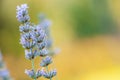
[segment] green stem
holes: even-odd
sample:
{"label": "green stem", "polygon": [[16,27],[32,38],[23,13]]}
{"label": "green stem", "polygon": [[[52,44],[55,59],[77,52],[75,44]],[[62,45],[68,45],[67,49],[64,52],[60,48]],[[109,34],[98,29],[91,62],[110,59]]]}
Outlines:
{"label": "green stem", "polygon": [[[35,68],[34,63],[34,59],[30,60],[32,61],[32,68],[35,74]],[[36,77],[37,76],[34,76],[34,80],[37,80]]]}
{"label": "green stem", "polygon": [[[58,80],[58,76],[56,75],[55,79]],[[54,61],[53,63],[53,67],[55,67]]]}
{"label": "green stem", "polygon": [[[47,72],[49,72],[48,67],[47,65],[46,68]],[[52,78],[49,79],[52,80]]]}
{"label": "green stem", "polygon": [[[34,63],[34,59],[31,60],[32,65],[32,69],[34,72],[34,76],[35,74],[34,79],[34,80],[38,80],[36,79],[35,68]],[[32,49],[29,50],[32,52]]]}

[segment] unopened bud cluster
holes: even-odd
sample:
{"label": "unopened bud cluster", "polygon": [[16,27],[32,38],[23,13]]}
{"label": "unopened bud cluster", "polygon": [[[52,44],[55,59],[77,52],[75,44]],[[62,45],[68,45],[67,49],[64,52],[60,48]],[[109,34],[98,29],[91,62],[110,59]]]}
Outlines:
{"label": "unopened bud cluster", "polygon": [[[48,42],[47,40],[47,36],[45,31],[44,28],[47,25],[44,25],[48,23],[43,24],[43,23],[36,25],[35,25],[30,22],[30,18],[28,12],[28,8],[27,4],[23,4],[19,6],[17,6],[17,16],[16,16],[18,20],[21,24],[19,28],[21,35],[20,42],[25,50],[25,58],[29,60],[33,60],[36,58],[34,57],[40,56],[42,59],[40,63],[41,68],[42,67],[47,67],[51,62],[52,64],[52,58],[48,55],[47,42]],[[25,73],[30,77],[35,80],[40,77],[42,76],[46,78],[50,79],[55,76],[57,72],[56,70],[46,71],[42,69],[40,70],[34,71],[36,70],[32,69],[30,70],[25,70]]]}

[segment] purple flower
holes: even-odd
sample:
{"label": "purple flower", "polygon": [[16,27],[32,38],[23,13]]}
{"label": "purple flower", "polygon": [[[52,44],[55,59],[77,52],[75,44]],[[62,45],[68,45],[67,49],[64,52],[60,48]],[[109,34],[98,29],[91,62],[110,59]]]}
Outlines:
{"label": "purple flower", "polygon": [[24,33],[28,32],[32,30],[32,25],[31,27],[30,23],[26,23],[28,24],[24,24],[19,27],[20,32]]}
{"label": "purple flower", "polygon": [[55,69],[48,72],[44,71],[43,72],[43,76],[48,79],[49,79],[53,77],[57,74],[57,71]]}
{"label": "purple flower", "polygon": [[45,49],[41,49],[43,50],[38,51],[38,55],[42,57],[46,56],[48,53],[49,52]]}
{"label": "purple flower", "polygon": [[28,12],[28,8],[27,4],[23,4],[19,6],[17,6],[17,16],[16,16],[19,22],[23,23],[22,24],[19,28],[19,29],[21,33],[21,37],[20,42],[22,45],[24,49],[25,47],[25,55],[26,59],[31,60],[32,68],[32,70],[25,70],[25,73],[30,77],[35,80],[40,77],[43,76],[51,80],[51,78],[55,76],[57,74],[56,70],[50,70],[52,71],[46,70],[48,71],[41,70],[37,70],[36,72],[35,68],[34,59],[36,56],[44,57],[43,58],[41,61],[40,66],[43,67],[47,67],[51,62],[52,64],[52,58],[48,56],[50,52],[50,50],[48,53],[48,49],[50,49],[52,45],[52,40],[50,36],[49,26],[51,25],[51,22],[43,16],[41,16],[42,21],[41,22],[39,25],[35,25],[30,22],[30,18]]}
{"label": "purple flower", "polygon": [[16,16],[19,22],[24,23],[28,22],[30,19],[29,15],[28,14],[28,9],[27,11],[28,7],[27,4],[23,4],[19,6],[17,6],[17,10],[16,8],[17,12],[17,16]]}
{"label": "purple flower", "polygon": [[45,36],[46,36],[44,31],[40,26],[36,26],[34,29],[34,35],[36,39],[36,42],[39,43],[43,42],[45,40]]}
{"label": "purple flower", "polygon": [[36,78],[38,78],[42,76],[43,74],[43,70],[37,70],[36,74]]}
{"label": "purple flower", "polygon": [[46,44],[46,42],[41,42],[43,43],[38,43],[38,47],[40,51],[41,50],[45,48]]}
{"label": "purple flower", "polygon": [[20,42],[23,46],[23,48],[29,49],[34,47],[36,43],[34,40],[34,36],[33,38],[32,33],[25,33],[27,34],[22,34],[21,37]]}
{"label": "purple flower", "polygon": [[26,59],[30,59],[28,60],[34,59],[37,55],[37,51],[35,50],[34,52],[30,50],[28,51],[29,50],[25,50],[25,55]]}
{"label": "purple flower", "polygon": [[46,57],[41,61],[40,66],[45,67],[49,65],[51,62],[52,64],[52,58],[48,56]]}
{"label": "purple flower", "polygon": [[35,77],[35,75],[34,70],[27,70],[26,68],[25,73],[26,74],[30,77],[34,79]]}

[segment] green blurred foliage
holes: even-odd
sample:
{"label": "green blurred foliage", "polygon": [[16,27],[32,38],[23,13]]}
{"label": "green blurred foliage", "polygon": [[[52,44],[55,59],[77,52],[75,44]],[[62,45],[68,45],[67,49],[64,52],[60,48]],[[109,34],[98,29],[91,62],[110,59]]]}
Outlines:
{"label": "green blurred foliage", "polygon": [[74,4],[69,8],[70,12],[70,15],[72,18],[74,29],[75,35],[78,37],[89,37],[99,35],[109,34],[113,34],[117,32],[117,26],[114,20],[113,21],[113,16],[110,9],[108,4],[108,0],[80,0],[82,1],[77,0],[77,4],[75,6]]}

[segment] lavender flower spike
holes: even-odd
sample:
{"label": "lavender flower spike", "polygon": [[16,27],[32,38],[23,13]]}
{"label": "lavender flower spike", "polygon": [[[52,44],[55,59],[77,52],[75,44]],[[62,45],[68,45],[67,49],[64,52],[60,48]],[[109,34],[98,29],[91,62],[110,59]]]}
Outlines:
{"label": "lavender flower spike", "polygon": [[16,8],[17,12],[17,16],[16,16],[19,22],[24,23],[29,21],[30,19],[30,18],[28,14],[28,9],[27,11],[28,7],[27,4],[22,4],[21,6],[17,6],[17,10]]}
{"label": "lavender flower spike", "polygon": [[3,60],[2,55],[0,50],[0,80],[2,79],[3,80],[12,80],[11,76],[10,78],[10,73],[9,72],[6,68],[6,66]]}
{"label": "lavender flower spike", "polygon": [[[22,23],[20,27],[19,28],[21,35],[20,43],[22,44],[23,48],[25,48],[25,55],[26,59],[30,60],[32,65],[32,69],[30,70],[25,70],[25,73],[30,77],[35,80],[36,80],[40,77],[42,76],[51,80],[52,80],[52,76],[53,78],[56,74],[57,72],[58,71],[54,70],[49,71],[48,69],[48,65],[52,63],[52,59],[49,55],[50,51],[48,51],[52,45],[52,43],[51,39],[48,38],[50,38],[49,31],[50,30],[46,30],[51,24],[51,22],[43,17],[43,21],[41,21],[41,24],[35,25],[30,22],[30,17],[28,13],[28,8],[27,4],[23,4],[19,6],[17,6],[17,16],[16,16],[19,22]],[[36,72],[35,65],[34,61],[36,56],[38,56],[42,57],[42,59],[40,63],[41,68],[46,67],[46,71],[42,70],[37,70]]]}

